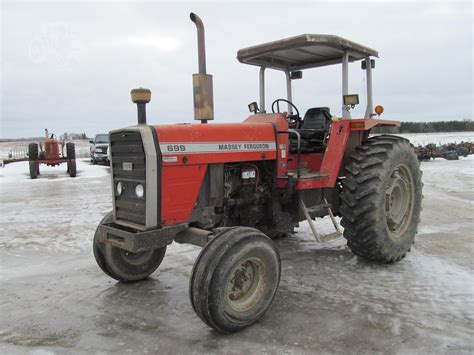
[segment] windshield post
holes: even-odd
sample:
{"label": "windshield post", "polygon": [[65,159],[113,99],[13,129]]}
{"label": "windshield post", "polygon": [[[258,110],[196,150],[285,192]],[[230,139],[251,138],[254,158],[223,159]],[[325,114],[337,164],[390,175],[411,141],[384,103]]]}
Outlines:
{"label": "windshield post", "polygon": [[349,55],[349,51],[345,49],[342,59],[342,90],[343,98],[342,113],[342,117],[350,119],[351,117],[348,106],[344,105],[344,95],[348,95],[349,88],[348,87],[348,69]]}
{"label": "windshield post", "polygon": [[371,118],[373,111],[373,102],[372,81],[372,70],[371,61],[369,56],[368,55],[365,59],[366,69],[366,74],[367,96],[367,106],[365,114],[365,118]]}
{"label": "windshield post", "polygon": [[262,113],[266,113],[265,106],[265,67],[263,66],[260,67],[259,78],[259,82],[260,108],[260,112]]}
{"label": "windshield post", "polygon": [[[292,100],[292,96],[291,79],[289,70],[285,70],[286,79],[287,93],[287,99],[289,102],[293,102]],[[288,102],[288,114],[292,114],[293,107]]]}

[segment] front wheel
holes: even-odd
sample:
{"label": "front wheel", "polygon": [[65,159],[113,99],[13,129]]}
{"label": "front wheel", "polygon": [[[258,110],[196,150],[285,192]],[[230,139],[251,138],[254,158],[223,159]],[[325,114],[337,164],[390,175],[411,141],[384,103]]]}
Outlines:
{"label": "front wheel", "polygon": [[351,162],[346,168],[346,177],[343,181],[343,191],[341,195],[342,204],[340,210],[342,217],[341,223],[345,229],[344,236],[347,240],[349,248],[356,254],[371,260],[383,262],[395,262],[403,258],[410,249],[413,244],[420,218],[422,194],[422,186],[420,166],[412,145],[405,139],[395,136],[384,135],[374,137],[364,141],[362,145],[356,148],[356,153],[351,156]]}
{"label": "front wheel", "polygon": [[237,227],[224,230],[219,234],[203,248],[194,265],[190,282],[190,299],[196,313],[206,324],[220,332],[227,333],[235,332],[254,323],[261,318],[271,303],[278,287],[280,279],[280,259],[278,251],[273,241],[260,231],[245,227]]}
{"label": "front wheel", "polygon": [[[97,263],[104,273],[113,278],[119,281],[138,281],[146,278],[158,268],[164,258],[166,251],[166,246],[161,248],[151,249],[141,252],[133,253],[100,241],[98,230],[96,230],[93,242],[93,252]],[[102,220],[99,224],[105,224],[113,221],[113,213],[109,212]]]}

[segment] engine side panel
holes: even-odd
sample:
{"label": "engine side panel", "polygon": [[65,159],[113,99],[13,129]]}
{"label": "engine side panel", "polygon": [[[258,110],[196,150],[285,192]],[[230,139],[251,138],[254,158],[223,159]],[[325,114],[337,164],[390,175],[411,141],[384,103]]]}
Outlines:
{"label": "engine side panel", "polygon": [[273,161],[277,159],[277,146],[275,135],[275,126],[270,123],[240,123],[238,124],[194,124],[160,125],[154,126],[157,136],[162,157],[161,166],[162,175],[161,186],[162,205],[161,216],[161,226],[166,226],[188,222],[196,205],[197,199],[209,164],[225,164],[248,161]]}
{"label": "engine side panel", "polygon": [[207,167],[207,164],[198,164],[200,165],[174,166],[163,167],[162,172],[162,188],[161,190],[162,202],[161,225],[166,226],[188,222],[196,202]]}

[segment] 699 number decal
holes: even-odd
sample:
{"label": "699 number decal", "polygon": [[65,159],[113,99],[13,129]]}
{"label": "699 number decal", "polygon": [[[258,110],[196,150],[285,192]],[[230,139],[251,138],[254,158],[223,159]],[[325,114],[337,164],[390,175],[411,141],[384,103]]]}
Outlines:
{"label": "699 number decal", "polygon": [[186,149],[185,145],[168,145],[166,148],[168,152],[184,152]]}

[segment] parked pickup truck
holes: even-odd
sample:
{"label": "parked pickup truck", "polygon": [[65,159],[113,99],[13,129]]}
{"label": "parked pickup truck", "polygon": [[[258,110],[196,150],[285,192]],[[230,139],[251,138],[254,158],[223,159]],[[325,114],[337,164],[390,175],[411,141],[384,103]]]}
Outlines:
{"label": "parked pickup truck", "polygon": [[109,163],[108,152],[109,142],[109,138],[108,134],[96,134],[93,140],[90,140],[90,153],[91,163],[96,164],[101,162],[105,163]]}

